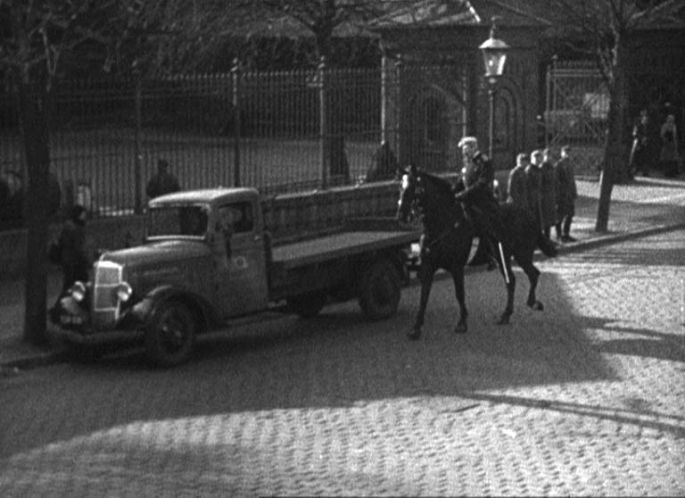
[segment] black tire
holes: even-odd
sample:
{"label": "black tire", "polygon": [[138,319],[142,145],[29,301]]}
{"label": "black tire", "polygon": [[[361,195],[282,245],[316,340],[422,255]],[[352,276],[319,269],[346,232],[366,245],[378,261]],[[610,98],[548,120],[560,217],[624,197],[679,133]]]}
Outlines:
{"label": "black tire", "polygon": [[171,367],[182,363],[188,360],[193,350],[197,326],[196,321],[190,309],[184,304],[177,301],[167,301],[160,304],[154,312],[150,322],[145,331],[145,347],[148,358],[155,364],[162,367]]}
{"label": "black tire", "polygon": [[323,291],[312,292],[294,297],[288,299],[288,308],[294,313],[303,318],[312,318],[319,314],[327,302],[327,292]]}
{"label": "black tire", "polygon": [[360,306],[364,314],[371,320],[377,320],[387,318],[395,314],[398,307],[401,295],[401,284],[400,277],[396,268],[389,260],[379,260],[372,264],[361,277],[359,299]]}

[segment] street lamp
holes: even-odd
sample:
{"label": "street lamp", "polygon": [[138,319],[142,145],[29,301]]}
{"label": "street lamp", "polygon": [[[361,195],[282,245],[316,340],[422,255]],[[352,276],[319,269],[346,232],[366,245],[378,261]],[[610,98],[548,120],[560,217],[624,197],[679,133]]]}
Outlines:
{"label": "street lamp", "polygon": [[485,67],[485,75],[488,85],[489,109],[489,156],[492,161],[493,155],[495,101],[495,90],[498,79],[503,73],[509,47],[504,41],[496,38],[496,23],[499,17],[493,17],[489,38],[479,46],[483,56]]}

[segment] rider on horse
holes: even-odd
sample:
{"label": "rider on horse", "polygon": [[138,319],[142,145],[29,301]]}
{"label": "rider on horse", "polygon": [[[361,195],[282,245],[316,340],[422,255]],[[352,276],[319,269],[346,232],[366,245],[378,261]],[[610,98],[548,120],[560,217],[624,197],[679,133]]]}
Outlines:
{"label": "rider on horse", "polygon": [[501,244],[503,240],[503,229],[499,216],[499,205],[493,193],[494,170],[490,159],[479,151],[477,138],[468,136],[462,138],[458,145],[462,151],[464,162],[461,179],[456,188],[455,199],[463,204],[466,215],[473,225],[479,237],[485,240],[492,258],[497,259],[495,247],[501,249]]}

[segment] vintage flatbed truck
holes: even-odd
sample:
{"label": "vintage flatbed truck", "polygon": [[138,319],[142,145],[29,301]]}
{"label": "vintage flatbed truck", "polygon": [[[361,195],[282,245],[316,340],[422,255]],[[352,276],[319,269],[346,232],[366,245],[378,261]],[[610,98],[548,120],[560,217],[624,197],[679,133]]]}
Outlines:
{"label": "vintage flatbed truck", "polygon": [[417,229],[404,229],[395,224],[379,229],[348,228],[314,238],[272,246],[269,233],[265,228],[259,192],[250,188],[222,188],[173,193],[151,200],[148,207],[144,242],[140,246],[103,253],[93,264],[91,282],[77,282],[62,299],[55,331],[73,354],[89,356],[105,345],[113,343],[143,343],[148,357],[159,366],[172,366],[188,360],[198,334],[228,326],[235,318],[275,309],[295,313],[303,317],[313,317],[329,302],[358,298],[362,310],[371,320],[386,318],[397,312],[402,283],[407,280],[410,246],[421,237]]}

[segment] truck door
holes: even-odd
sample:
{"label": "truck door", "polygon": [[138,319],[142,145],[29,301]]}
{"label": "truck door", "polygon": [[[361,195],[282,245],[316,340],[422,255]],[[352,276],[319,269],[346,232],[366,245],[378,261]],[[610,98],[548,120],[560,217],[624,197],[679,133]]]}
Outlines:
{"label": "truck door", "polygon": [[218,305],[226,318],[266,308],[268,301],[268,292],[263,235],[255,222],[255,211],[251,202],[247,201],[234,202],[218,206],[215,245],[216,272],[215,274]]}

